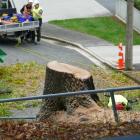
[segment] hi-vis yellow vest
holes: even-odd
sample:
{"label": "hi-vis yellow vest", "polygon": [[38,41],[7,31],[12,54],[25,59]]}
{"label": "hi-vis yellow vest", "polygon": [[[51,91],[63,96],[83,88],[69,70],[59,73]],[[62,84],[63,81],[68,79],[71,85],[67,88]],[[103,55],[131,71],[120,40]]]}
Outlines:
{"label": "hi-vis yellow vest", "polygon": [[35,20],[42,19],[42,14],[40,14],[40,9],[42,12],[42,8],[40,7],[37,9],[33,8],[32,13]]}
{"label": "hi-vis yellow vest", "polygon": [[[121,95],[114,95],[116,105],[118,103],[124,103],[126,106],[128,104],[128,100],[124,97]],[[110,96],[109,100],[108,107],[112,107],[112,101]]]}

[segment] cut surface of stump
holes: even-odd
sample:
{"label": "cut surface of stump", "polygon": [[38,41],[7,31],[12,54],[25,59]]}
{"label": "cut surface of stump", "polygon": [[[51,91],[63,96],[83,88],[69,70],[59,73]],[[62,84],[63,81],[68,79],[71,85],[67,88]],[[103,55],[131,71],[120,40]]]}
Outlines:
{"label": "cut surface of stump", "polygon": [[[49,94],[61,93],[78,91],[95,89],[92,76],[88,71],[71,65],[62,63],[58,63],[57,61],[52,61],[47,64],[46,71],[45,83],[44,90],[44,95]],[[92,106],[94,106],[98,107],[95,101],[99,101],[99,99],[97,95],[95,93],[92,97],[92,99],[90,95],[68,96],[70,97],[57,97],[49,99],[50,98],[43,100],[43,104],[40,111],[38,115],[38,118],[41,120],[48,118],[50,115],[56,111],[64,110],[65,111],[69,114],[72,114],[78,107],[82,106],[88,108]]]}

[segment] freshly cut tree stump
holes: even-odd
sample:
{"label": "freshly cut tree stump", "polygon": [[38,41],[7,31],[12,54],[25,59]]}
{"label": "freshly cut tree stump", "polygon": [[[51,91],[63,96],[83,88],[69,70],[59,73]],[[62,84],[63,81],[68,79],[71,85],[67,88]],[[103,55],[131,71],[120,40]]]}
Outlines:
{"label": "freshly cut tree stump", "polygon": [[[85,90],[90,89],[95,89],[93,82],[93,80],[91,74],[86,70],[70,65],[62,63],[58,63],[57,61],[52,61],[47,64],[46,71],[46,75],[44,91],[44,95],[48,94],[59,93],[69,92]],[[100,100],[96,94],[94,95],[92,95],[92,99],[90,95],[71,96],[69,97],[58,97],[51,99],[47,99],[43,100],[43,105],[38,115],[38,119],[41,120],[43,120],[47,118],[53,113],[56,111],[64,110],[68,113],[70,114],[74,112],[76,108],[77,108],[80,106],[89,107],[93,106],[97,106],[96,102]]]}

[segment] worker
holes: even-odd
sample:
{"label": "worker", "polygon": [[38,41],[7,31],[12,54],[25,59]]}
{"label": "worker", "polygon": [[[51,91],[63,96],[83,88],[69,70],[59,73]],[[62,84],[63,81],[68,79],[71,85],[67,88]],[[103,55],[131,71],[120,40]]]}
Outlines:
{"label": "worker", "polygon": [[23,8],[19,11],[23,14],[24,13],[27,8],[27,7],[31,7],[31,10],[33,5],[33,0],[28,0],[28,3],[22,7]]}
{"label": "worker", "polygon": [[23,15],[26,19],[27,18],[32,15],[32,5],[28,4],[24,7]]}
{"label": "worker", "polygon": [[[43,9],[42,9],[38,0],[35,0],[34,2],[34,6],[32,11],[33,17],[35,21],[39,21],[39,26],[36,30],[37,36],[37,42],[40,42],[41,37],[41,33],[42,19]],[[35,36],[35,31],[34,33],[34,38]]]}
{"label": "worker", "polygon": [[[28,21],[30,17],[31,19],[32,15],[32,11],[33,5],[33,0],[28,0],[28,3],[22,7],[22,9],[20,11],[24,18]],[[21,37],[21,41],[22,40],[28,41],[27,42],[31,40],[31,42],[36,44],[35,41],[34,37],[35,39],[33,31],[29,30],[30,31],[24,31],[26,32],[25,36]],[[33,18],[32,19],[33,21]]]}
{"label": "worker", "polygon": [[[115,104],[116,110],[130,110],[131,108],[131,106],[127,99],[123,96],[121,95],[114,95],[115,100]],[[112,101],[110,96],[109,100],[108,107],[112,107]]]}

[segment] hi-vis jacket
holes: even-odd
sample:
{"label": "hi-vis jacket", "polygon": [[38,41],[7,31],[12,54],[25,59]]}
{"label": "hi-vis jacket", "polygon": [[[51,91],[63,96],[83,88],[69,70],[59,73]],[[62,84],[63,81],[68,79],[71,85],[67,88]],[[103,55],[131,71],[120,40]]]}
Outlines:
{"label": "hi-vis jacket", "polygon": [[35,20],[42,19],[42,17],[43,11],[41,7],[39,6],[40,7],[36,9],[35,7],[33,8],[32,13]]}

